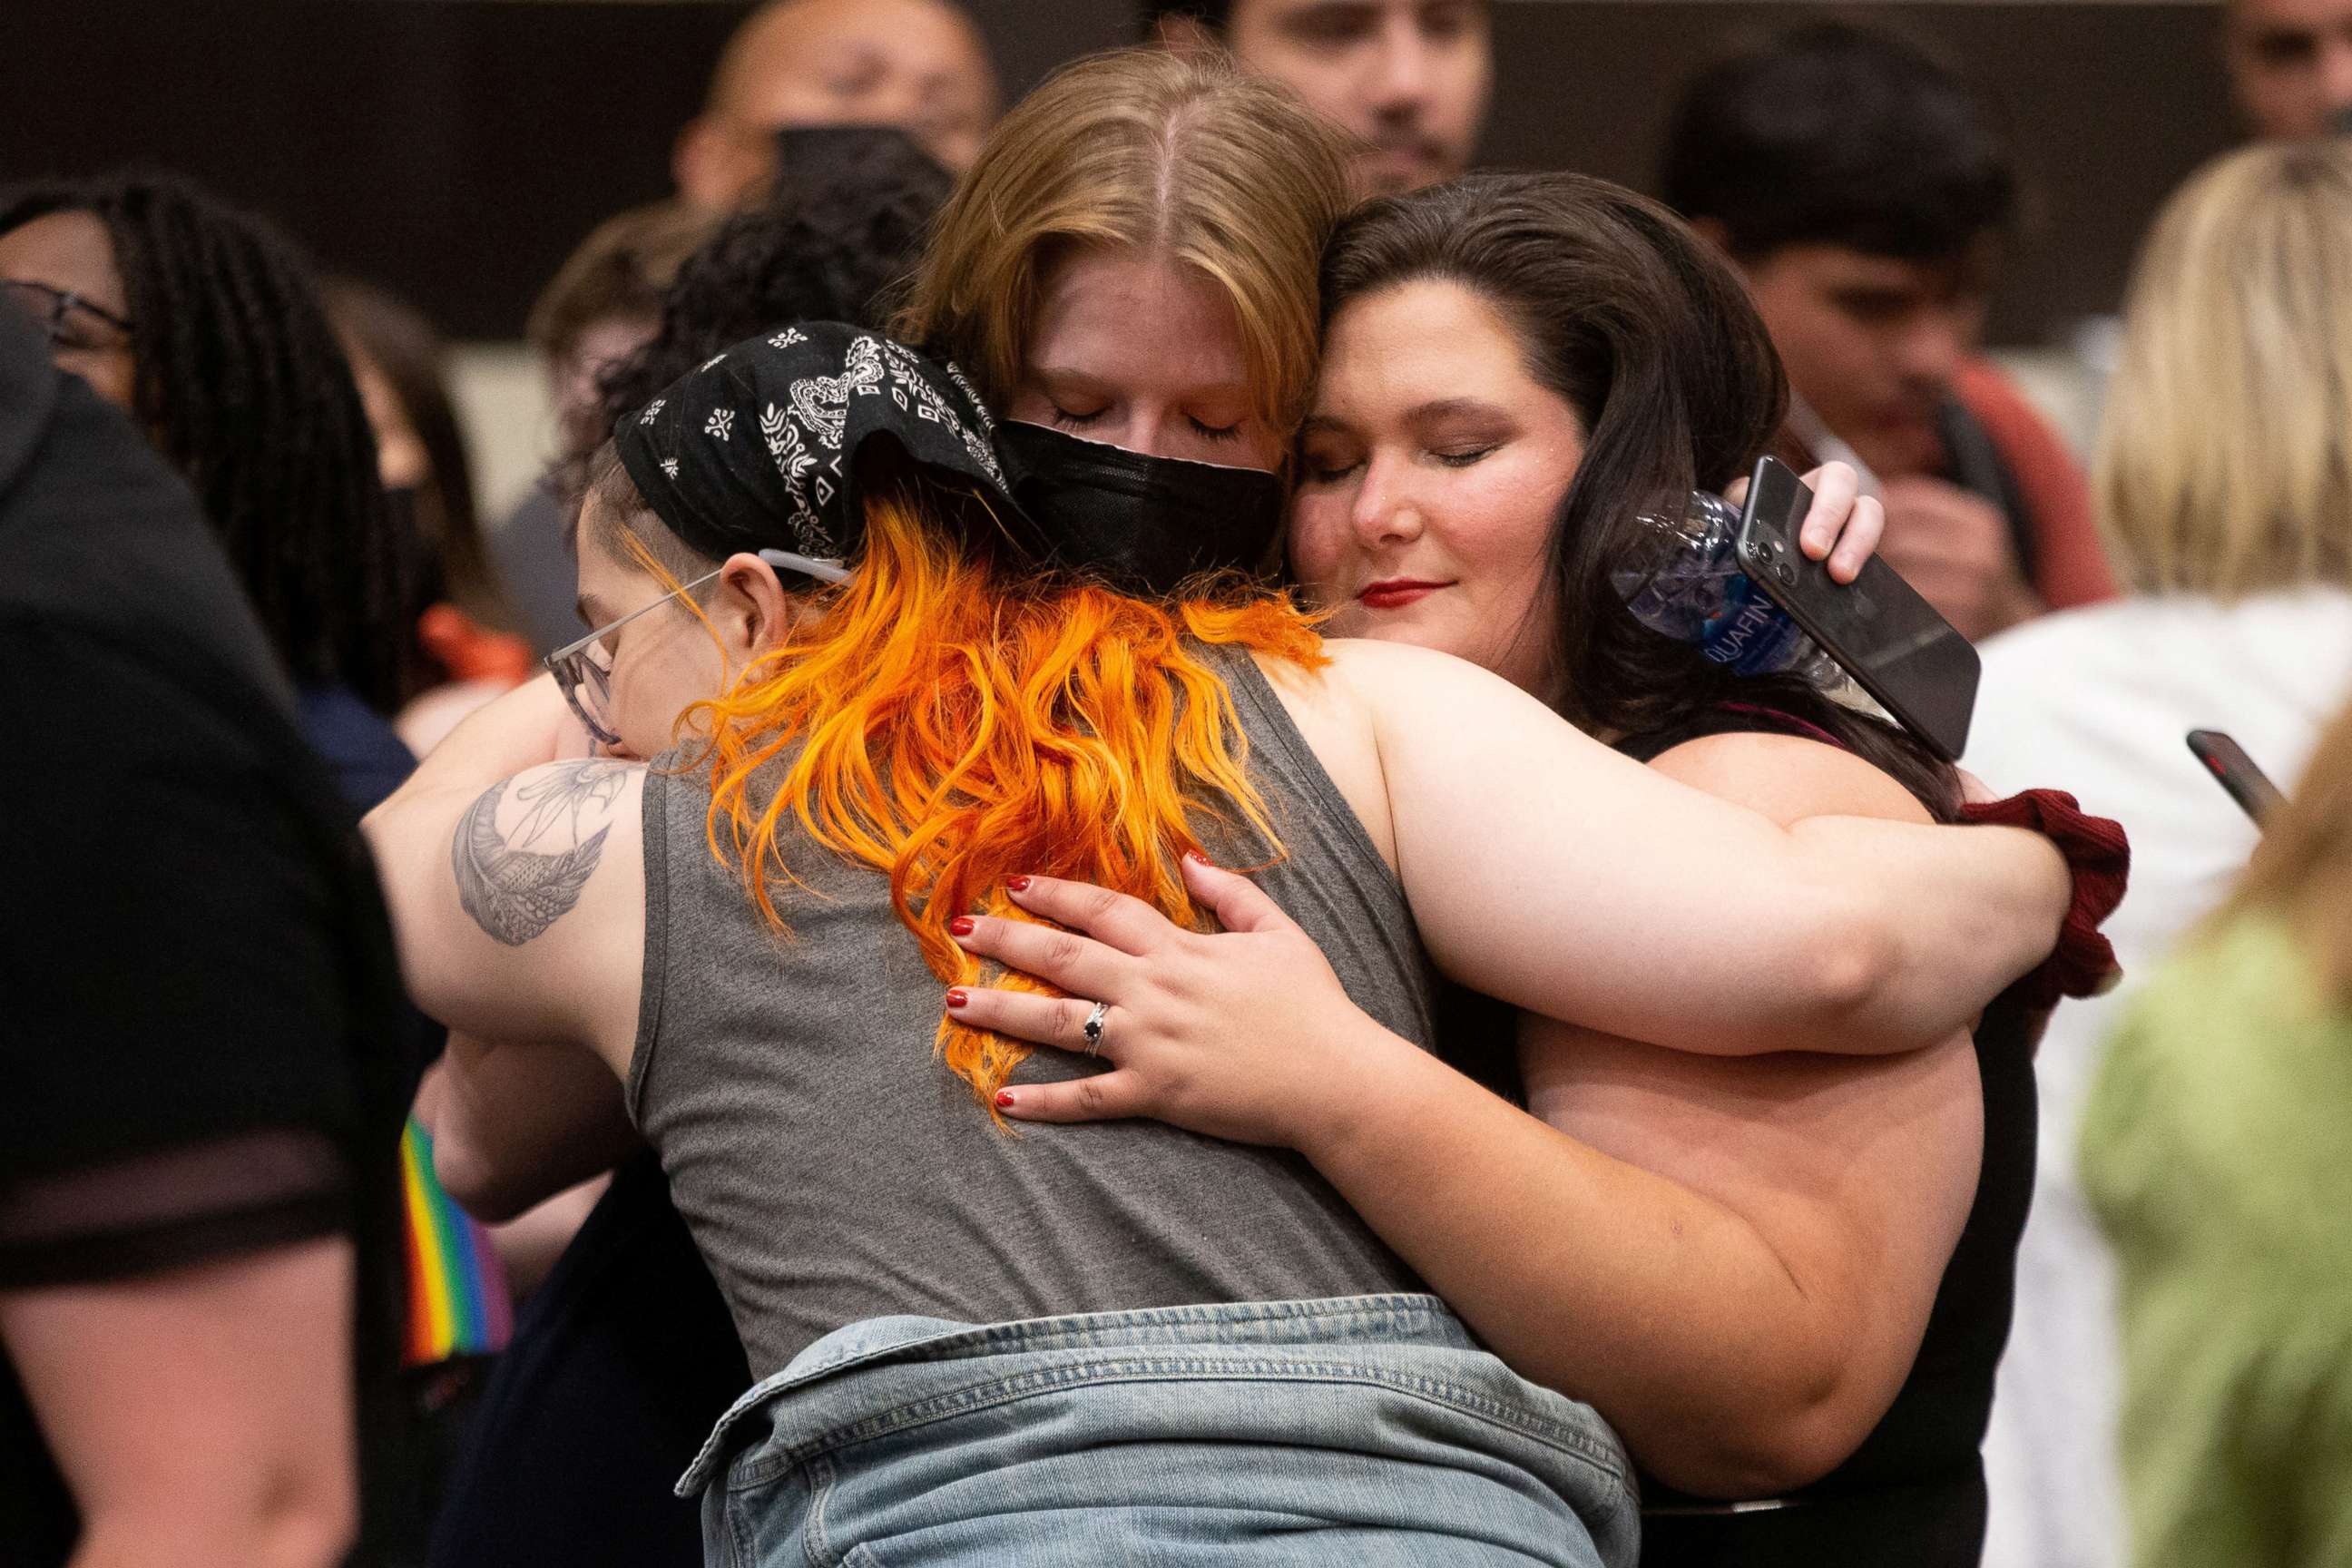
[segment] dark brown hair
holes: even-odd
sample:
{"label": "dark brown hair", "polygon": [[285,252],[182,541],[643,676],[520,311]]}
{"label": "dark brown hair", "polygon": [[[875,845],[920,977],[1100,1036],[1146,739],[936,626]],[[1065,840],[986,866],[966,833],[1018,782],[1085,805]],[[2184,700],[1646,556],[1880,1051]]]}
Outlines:
{"label": "dark brown hair", "polygon": [[468,450],[449,386],[448,349],[433,324],[415,307],[381,288],[356,279],[334,277],[322,285],[322,297],[330,320],[356,363],[362,359],[377,369],[411,425],[425,454],[430,471],[413,500],[415,542],[425,556],[414,576],[413,616],[446,598],[484,626],[510,630],[514,621],[488,554],[477,510]]}
{"label": "dark brown hair", "polygon": [[1996,104],[1930,49],[1883,26],[1832,20],[1804,25],[1735,50],[1691,79],[1672,117],[1660,180],[1663,195],[1679,213],[1720,223],[1733,255],[1753,261],[1790,244],[1835,244],[1872,255],[1932,262],[1958,260],[1982,237],[2005,230],[2015,215],[2020,191],[2008,136]]}
{"label": "dark brown hair", "polygon": [[677,201],[666,201],[629,209],[600,224],[571,254],[532,305],[525,333],[531,345],[553,359],[569,355],[590,328],[614,318],[642,319],[650,324],[658,318],[664,294],[679,268],[715,226],[716,219]]}
{"label": "dark brown hair", "polygon": [[1901,731],[1853,710],[1797,677],[1738,677],[1706,660],[1697,647],[1651,631],[1632,616],[1612,579],[1645,512],[1679,513],[1691,489],[1723,489],[1767,449],[1786,412],[1786,381],[1768,332],[1733,271],[1664,206],[1605,181],[1568,174],[1489,174],[1364,204],[1342,224],[1326,252],[1321,286],[1325,322],[1353,300],[1414,279],[1447,279],[1475,291],[1513,323],[1529,374],[1572,406],[1587,432],[1586,449],[1558,510],[1550,540],[1552,705],[1579,727],[1645,754],[1722,723],[1726,704],[1767,708],[1820,729],[1904,784],[1940,818],[1957,810],[1953,772]]}

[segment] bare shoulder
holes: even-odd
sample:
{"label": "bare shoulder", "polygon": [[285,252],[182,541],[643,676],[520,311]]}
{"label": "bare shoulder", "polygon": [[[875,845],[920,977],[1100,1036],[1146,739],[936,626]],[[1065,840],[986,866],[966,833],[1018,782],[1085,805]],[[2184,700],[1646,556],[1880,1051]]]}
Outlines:
{"label": "bare shoulder", "polygon": [[609,1058],[633,1036],[645,932],[644,832],[645,763],[581,758],[536,766],[492,784],[455,812],[439,874],[424,871],[442,889],[415,909],[402,941],[413,992],[426,1011],[455,1028],[487,1038],[575,1040]]}
{"label": "bare shoulder", "polygon": [[1357,651],[1385,646],[1349,640],[1331,640],[1323,645],[1330,662],[1319,668],[1308,668],[1286,660],[1259,658],[1257,662],[1295,727],[1392,869],[1396,863],[1394,824],[1384,781],[1370,684],[1377,658],[1365,658]]}
{"label": "bare shoulder", "polygon": [[1810,739],[1772,733],[1733,732],[1705,736],[1674,747],[1653,761],[1654,769],[1692,787],[1746,806],[1785,825],[1811,816],[1867,816],[1921,823],[1932,820],[1924,805],[1893,777],[1852,752]]}
{"label": "bare shoulder", "polygon": [[1500,677],[1456,656],[1407,643],[1375,639],[1335,638],[1325,641],[1324,650],[1330,659],[1329,671],[1352,689],[1369,695],[1399,689],[1489,687],[1512,689]]}
{"label": "bare shoulder", "polygon": [[1318,674],[1326,702],[1342,708],[1381,734],[1413,734],[1428,727],[1452,731],[1468,724],[1547,731],[1566,729],[1550,708],[1492,671],[1456,656],[1410,644],[1370,639],[1328,639],[1323,646],[1329,662]]}
{"label": "bare shoulder", "polygon": [[611,851],[640,850],[644,764],[586,758],[545,764],[497,782],[478,797],[460,818],[452,844],[452,867],[461,903],[482,931],[505,946],[520,947],[538,938],[579,905],[593,877]]}

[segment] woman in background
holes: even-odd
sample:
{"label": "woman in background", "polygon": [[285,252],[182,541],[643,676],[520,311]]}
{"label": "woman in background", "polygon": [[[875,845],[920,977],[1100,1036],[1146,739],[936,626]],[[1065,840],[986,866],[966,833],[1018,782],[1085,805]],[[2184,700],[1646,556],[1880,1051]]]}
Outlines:
{"label": "woman in background", "polygon": [[2116,1254],[2122,1346],[2121,1458],[2133,1564],[2262,1563],[2282,1568],[2320,1568],[2352,1557],[2352,709],[2326,730],[2290,804],[2272,820],[2248,869],[2221,910],[2135,997],[2112,1037],[2084,1104],[2081,1148],[2083,1190]]}
{"label": "woman in background", "polygon": [[511,632],[511,615],[495,574],[477,519],[470,460],[447,384],[447,348],[428,321],[412,306],[373,285],[336,279],[323,289],[329,316],[348,354],[377,444],[382,479],[396,507],[406,510],[411,538],[419,552],[415,613],[419,640],[439,679],[402,709],[395,725],[412,753],[424,754],[467,712],[530,676],[537,663],[529,642]]}
{"label": "woman in background", "polygon": [[[2252,146],[2209,163],[2162,210],[2137,261],[2095,469],[2095,493],[2128,597],[2046,617],[1989,642],[1968,764],[1998,789],[2044,779],[2063,784],[2122,820],[2142,854],[2113,935],[2126,973],[2144,973],[2221,900],[2257,844],[2255,827],[2185,748],[2188,729],[2222,728],[2278,780],[2296,777],[2327,719],[2352,697],[2352,143]],[[2031,1220],[2019,1252],[2016,1318],[1985,1451],[1994,1501],[1987,1561],[1997,1568],[2118,1563],[2125,1514],[2115,1458],[2118,1357],[2109,1258],[2074,1173],[2080,1107],[2128,992],[2059,1013],[2040,1049],[2036,1074],[2046,1110]]]}
{"label": "woman in background", "polygon": [[381,484],[375,447],[349,363],[330,325],[307,264],[266,225],[175,179],[115,176],[0,193],[0,277],[14,293],[51,302],[64,317],[52,355],[136,420],[192,486],[301,696],[306,731],[362,811],[392,790],[413,763],[389,720],[429,679],[410,611],[416,554]]}

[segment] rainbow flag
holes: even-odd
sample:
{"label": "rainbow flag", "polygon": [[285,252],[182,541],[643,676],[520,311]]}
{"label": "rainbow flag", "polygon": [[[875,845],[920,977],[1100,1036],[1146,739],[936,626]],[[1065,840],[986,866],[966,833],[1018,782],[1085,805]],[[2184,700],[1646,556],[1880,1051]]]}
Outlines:
{"label": "rainbow flag", "polygon": [[432,1134],[413,1118],[406,1125],[401,1146],[404,1217],[408,1257],[408,1311],[403,1362],[409,1366],[428,1365],[458,1356],[492,1354],[504,1348],[512,1332],[511,1299],[488,1232],[457,1205],[434,1176]]}

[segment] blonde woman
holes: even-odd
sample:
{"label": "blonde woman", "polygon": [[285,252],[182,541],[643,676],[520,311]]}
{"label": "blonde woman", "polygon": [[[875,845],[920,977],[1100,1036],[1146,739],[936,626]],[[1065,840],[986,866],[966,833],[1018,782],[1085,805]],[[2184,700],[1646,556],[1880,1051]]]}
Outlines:
{"label": "blonde woman", "polygon": [[[2070,789],[2122,821],[2137,848],[2133,894],[2108,927],[2126,974],[2137,973],[2218,902],[2256,845],[2256,830],[2185,749],[2183,732],[2198,726],[2229,731],[2273,777],[2294,777],[2325,721],[2352,690],[2352,144],[2252,147],[2215,161],[2192,178],[2162,211],[2137,265],[2095,480],[2106,535],[2133,597],[2037,621],[1989,643],[1969,766],[1999,788],[2040,779]],[[2125,1001],[2114,996],[2059,1013],[2038,1058],[2044,1111],[2034,1206],[2019,1258],[2016,1318],[1986,1450],[1993,1500],[1989,1563],[2113,1564],[2122,1561],[2122,1511],[2115,1466],[2116,1353],[2107,1259],[2075,1179],[2073,1153],[2084,1093]]]}
{"label": "blonde woman", "polygon": [[2094,1082],[2083,1120],[2084,1188],[2117,1256],[2124,1351],[2122,1458],[2133,1564],[2256,1563],[2307,1568],[2345,1562],[2352,1536],[2352,709],[2338,716],[2221,913],[2135,998]]}

